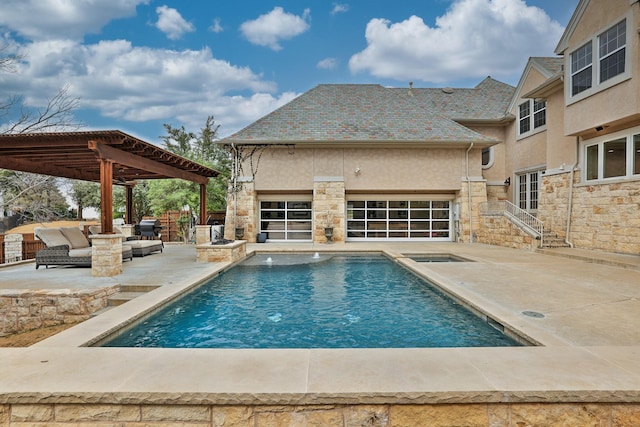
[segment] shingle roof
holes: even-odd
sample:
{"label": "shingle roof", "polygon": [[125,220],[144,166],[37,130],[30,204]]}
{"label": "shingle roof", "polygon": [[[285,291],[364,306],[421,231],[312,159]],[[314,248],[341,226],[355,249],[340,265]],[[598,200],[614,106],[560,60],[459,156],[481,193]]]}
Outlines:
{"label": "shingle roof", "polygon": [[531,61],[536,63],[540,67],[544,70],[549,77],[557,75],[562,73],[563,71],[564,58],[560,57],[531,57]]}
{"label": "shingle roof", "polygon": [[427,141],[434,142],[495,142],[495,140],[475,132],[453,120],[465,117],[469,119],[499,119],[505,116],[505,112],[514,88],[489,78],[473,89],[455,89],[446,93],[440,89],[410,89],[385,88],[379,85],[363,84],[325,84],[319,85],[226,139],[235,142],[314,142],[365,141],[398,142],[402,141],[421,142]]}

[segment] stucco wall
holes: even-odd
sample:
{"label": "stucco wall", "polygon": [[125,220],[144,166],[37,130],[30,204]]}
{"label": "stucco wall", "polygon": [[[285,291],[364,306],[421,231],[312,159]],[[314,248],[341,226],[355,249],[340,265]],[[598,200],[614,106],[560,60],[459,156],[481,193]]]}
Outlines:
{"label": "stucco wall", "polygon": [[[640,99],[637,95],[640,90],[640,78],[639,74],[640,64],[640,41],[637,35],[637,29],[640,22],[640,8],[637,3],[630,5],[628,0],[601,0],[590,2],[569,41],[569,45],[565,55],[565,70],[569,70],[571,52],[585,43],[593,36],[609,28],[627,16],[627,31],[630,35],[631,46],[627,46],[627,60],[631,59],[627,66],[631,73],[631,79],[599,92],[573,103],[570,97],[570,78],[566,79],[565,89],[568,104],[565,116],[564,132],[568,135],[576,135],[592,131],[594,127],[611,123],[621,119],[637,115],[640,110]],[[597,46],[594,46],[594,61],[597,61]]]}
{"label": "stucco wall", "polygon": [[[264,191],[313,191],[314,177],[344,177],[346,191],[373,190],[377,191],[436,190],[456,190],[460,188],[460,178],[466,175],[465,149],[369,148],[284,148],[270,147],[262,156],[255,179],[255,190],[259,192]],[[470,153],[470,176],[481,177],[481,150],[473,149]]]}
{"label": "stucco wall", "polygon": [[546,164],[548,169],[556,169],[562,167],[567,168],[575,164],[577,160],[577,145],[576,136],[564,136],[564,94],[562,88],[558,88],[558,90],[547,98],[547,125]]}

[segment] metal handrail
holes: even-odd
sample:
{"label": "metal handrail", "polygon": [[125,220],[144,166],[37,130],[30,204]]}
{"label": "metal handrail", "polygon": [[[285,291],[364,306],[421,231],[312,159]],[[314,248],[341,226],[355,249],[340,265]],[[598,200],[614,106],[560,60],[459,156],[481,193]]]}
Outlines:
{"label": "metal handrail", "polygon": [[481,205],[481,212],[484,214],[499,214],[507,216],[515,220],[520,224],[526,227],[538,235],[541,241],[539,246],[542,246],[542,242],[544,231],[544,223],[533,215],[510,202],[505,200],[498,201],[489,201]]}

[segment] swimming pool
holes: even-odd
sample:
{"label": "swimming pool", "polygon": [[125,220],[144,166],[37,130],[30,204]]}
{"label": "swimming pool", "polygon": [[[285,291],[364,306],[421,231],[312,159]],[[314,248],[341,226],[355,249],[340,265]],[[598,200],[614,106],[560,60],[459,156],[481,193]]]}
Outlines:
{"label": "swimming pool", "polygon": [[384,256],[357,256],[302,254],[298,255],[256,255],[216,277],[100,345],[110,347],[227,348],[383,348],[516,346],[521,345],[442,293],[435,287]]}

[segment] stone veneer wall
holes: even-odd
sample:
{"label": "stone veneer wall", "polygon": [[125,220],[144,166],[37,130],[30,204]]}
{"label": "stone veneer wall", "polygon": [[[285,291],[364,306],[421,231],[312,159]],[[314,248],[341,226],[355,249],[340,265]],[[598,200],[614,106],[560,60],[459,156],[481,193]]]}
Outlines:
{"label": "stone veneer wall", "polygon": [[313,204],[314,225],[313,238],[314,243],[326,243],[327,240],[324,232],[325,227],[333,227],[333,242],[345,242],[345,186],[344,181],[314,181]]}
{"label": "stone veneer wall", "polygon": [[[640,253],[640,181],[620,182],[607,184],[589,185],[580,184],[580,171],[575,171],[569,240],[578,248],[600,250],[611,252],[635,254]],[[545,226],[565,238],[570,173],[565,173],[543,177],[538,217],[545,222]]]}
{"label": "stone veneer wall", "polygon": [[65,403],[15,404],[0,404],[0,427],[62,427],[95,425],[131,427],[177,425],[196,427],[219,427],[344,426],[407,427],[423,426],[438,427],[462,426],[469,427],[512,427],[561,425],[567,427],[602,426],[613,427],[640,426],[640,404],[592,403],[487,403],[414,405],[306,405],[250,406],[189,404],[73,404]]}
{"label": "stone veneer wall", "polygon": [[[245,181],[239,190],[235,195],[231,194],[227,201],[227,206],[224,239],[235,240],[235,228],[240,227],[244,227],[244,235],[242,239],[254,244],[257,240],[258,220],[258,205],[254,182]],[[234,214],[235,215],[236,223],[234,228]],[[237,212],[233,211],[237,205]]]}
{"label": "stone veneer wall", "polygon": [[52,290],[40,291],[2,290],[0,294],[0,336],[4,336],[27,331],[43,327],[80,322],[88,319],[90,315],[106,306],[108,297],[118,292],[121,286],[117,285],[112,287],[87,290],[70,290],[66,289],[57,291]]}
{"label": "stone veneer wall", "polygon": [[[481,230],[480,205],[487,201],[487,187],[485,181],[471,181],[472,227],[472,232],[474,236],[473,242],[476,242],[478,234]],[[464,179],[461,184],[461,188],[454,202],[459,204],[460,213],[459,230],[459,235],[458,242],[470,243],[469,232],[469,201],[468,197],[469,191],[469,185]]]}

